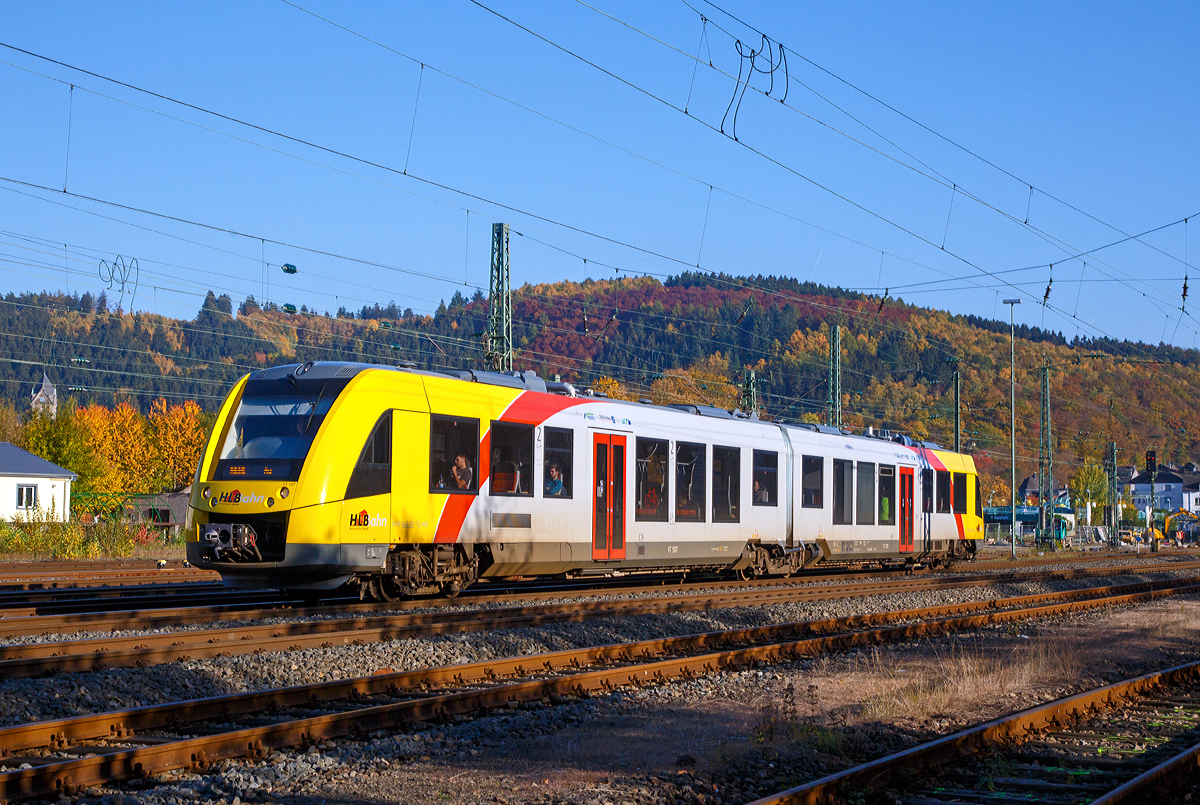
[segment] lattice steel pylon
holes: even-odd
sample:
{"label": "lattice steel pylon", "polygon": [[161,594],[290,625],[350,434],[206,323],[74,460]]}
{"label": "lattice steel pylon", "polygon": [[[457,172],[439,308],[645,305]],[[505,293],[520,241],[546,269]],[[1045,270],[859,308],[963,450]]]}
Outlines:
{"label": "lattice steel pylon", "polygon": [[1107,477],[1107,488],[1106,525],[1109,529],[1109,544],[1115,548],[1118,543],[1118,533],[1120,513],[1117,472],[1117,447],[1116,442],[1110,442],[1108,448],[1105,460],[1105,470]]}
{"label": "lattice steel pylon", "polygon": [[841,387],[840,383],[841,363],[840,332],[840,325],[835,325],[830,329],[829,354],[829,375],[828,386],[829,392],[828,405],[827,424],[840,429],[842,425],[841,420]]}
{"label": "lattice steel pylon", "polygon": [[493,233],[491,257],[487,327],[484,345],[486,361],[491,369],[497,371],[511,371],[513,367],[512,338],[512,310],[509,247],[509,225],[505,223],[494,223],[492,229]]}
{"label": "lattice steel pylon", "polygon": [[748,414],[756,413],[758,409],[757,396],[757,384],[756,371],[749,368],[746,372],[742,387],[741,386],[739,403],[742,411]]}
{"label": "lattice steel pylon", "polygon": [[1039,437],[1039,465],[1038,469],[1039,503],[1039,518],[1037,539],[1039,544],[1054,539],[1053,523],[1054,509],[1053,466],[1053,450],[1049,387],[1050,367],[1046,359],[1041,370],[1041,421]]}

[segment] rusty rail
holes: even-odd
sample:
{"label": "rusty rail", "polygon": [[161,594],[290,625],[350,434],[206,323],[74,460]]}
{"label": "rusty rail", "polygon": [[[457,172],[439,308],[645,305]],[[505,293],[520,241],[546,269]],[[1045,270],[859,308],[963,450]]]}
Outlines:
{"label": "rusty rail", "polygon": [[[940,607],[614,645],[467,665],[380,675],[365,678],[187,702],[0,729],[0,747],[7,753],[37,746],[60,750],[73,741],[101,736],[134,742],[136,732],[301,703],[310,705],[374,693],[392,693],[438,684],[462,686],[491,682],[487,687],[426,695],[404,701],[364,706],[356,710],[292,719],[279,723],[130,748],[96,747],[97,755],[51,760],[43,765],[0,773],[0,800],[69,794],[82,787],[182,767],[203,771],[215,760],[243,756],[258,757],[273,749],[307,745],[326,738],[357,734],[426,719],[471,713],[516,702],[539,700],[551,696],[579,696],[624,685],[641,685],[764,663],[784,662],[825,651],[897,641],[1081,609],[1152,600],[1170,595],[1200,592],[1200,578],[1190,578],[1168,587],[1126,593],[1126,584],[1095,598],[947,617],[943,615],[956,607]],[[712,652],[723,643],[776,640],[796,631],[834,631],[864,624],[918,620],[859,631],[835,633]],[[1050,723],[1051,715],[1076,712],[1047,706],[1030,711],[1038,724]],[[709,653],[637,662],[636,658],[704,648]],[[559,676],[503,683],[503,676],[532,674]],[[1025,596],[986,603],[1003,606],[1046,596]],[[967,733],[993,732],[1011,734],[995,722]],[[602,662],[629,663],[589,670],[585,667]],[[978,739],[968,737],[963,746],[974,747]],[[944,738],[941,747],[953,746]]]}
{"label": "rusty rail", "polygon": [[[27,677],[59,672],[84,672],[109,668],[151,665],[187,659],[365,643],[430,635],[511,628],[628,615],[656,614],[747,606],[760,606],[895,592],[995,584],[996,578],[932,578],[904,581],[889,580],[871,585],[830,585],[826,587],[774,588],[621,600],[610,600],[489,609],[472,609],[309,621],[65,641],[51,641],[0,646],[0,677]],[[1083,588],[1025,597],[1026,602],[1068,600],[1095,595],[1115,588]],[[1033,578],[1081,578],[1102,572],[1084,569],[1036,574]],[[1175,579],[1124,585],[1128,589],[1153,589],[1175,585]],[[991,600],[955,605],[962,612],[994,608]],[[1001,580],[1012,580],[1011,574],[1004,574]]]}
{"label": "rusty rail", "polygon": [[[0,613],[0,637],[93,631],[165,628],[191,624],[281,616],[300,618],[430,608],[430,600],[410,600],[392,603],[362,602],[297,607],[293,601],[256,602],[253,609],[241,604],[181,608],[177,610],[149,609],[48,615]],[[810,581],[776,579],[746,582],[710,581],[693,583],[703,589],[752,591],[761,588],[812,590],[812,598],[832,600],[853,595],[867,595],[925,589],[978,586],[991,583],[1078,579],[1107,575],[1113,576],[1200,568],[1200,562],[1173,562],[1159,564],[1019,573],[927,574],[856,583],[815,584]],[[478,594],[455,601],[460,606],[526,601],[536,597],[565,597],[599,591],[566,591],[558,593],[545,592]],[[621,588],[620,594],[629,596],[663,592],[661,583],[642,586]]]}
{"label": "rusty rail", "polygon": [[[755,800],[751,805],[815,805],[844,802],[847,794],[886,788],[903,777],[906,785],[911,785],[914,773],[928,772],[955,760],[991,749],[1019,743],[1042,731],[1057,730],[1086,721],[1107,710],[1128,706],[1138,698],[1167,686],[1178,687],[1200,685],[1200,660],[1101,687],[1030,708],[822,778],[786,791]],[[1149,787],[1194,768],[1200,749],[1197,744],[1093,801],[1107,805],[1131,801],[1144,802]]]}

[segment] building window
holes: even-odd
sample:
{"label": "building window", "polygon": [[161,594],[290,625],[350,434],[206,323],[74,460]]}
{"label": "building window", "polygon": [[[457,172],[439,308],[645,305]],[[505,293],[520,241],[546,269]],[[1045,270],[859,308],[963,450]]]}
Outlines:
{"label": "building window", "polygon": [[758,506],[777,506],[777,498],[778,455],[776,452],[753,450],[753,489],[752,504]]}
{"label": "building window", "polygon": [[545,443],[544,452],[544,498],[572,498],[573,462],[573,430],[547,427],[544,430]]}
{"label": "building window", "polygon": [[823,508],[823,457],[802,456],[802,508]]}
{"label": "building window", "polygon": [[938,470],[936,474],[936,493],[937,511],[940,513],[948,513],[951,511],[950,504],[950,472],[943,470]]}
{"label": "building window", "polygon": [[389,410],[383,414],[368,437],[349,481],[345,496],[346,500],[391,493],[391,456],[392,412]]}
{"label": "building window", "polygon": [[37,505],[37,485],[17,485],[17,496],[16,509],[34,509]]}
{"label": "building window", "polygon": [[713,522],[735,523],[739,522],[740,498],[740,449],[735,447],[714,446],[713,451],[714,456],[712,473],[713,499]]}
{"label": "building window", "polygon": [[856,522],[860,525],[873,525],[875,521],[874,507],[875,503],[874,497],[875,491],[875,464],[871,462],[858,462],[857,471],[857,485],[858,489]]}
{"label": "building window", "polygon": [[968,475],[964,473],[953,473],[953,507],[954,513],[963,514],[967,513],[967,487]]}
{"label": "building window", "polygon": [[932,512],[934,508],[933,504],[934,500],[934,473],[932,469],[921,469],[921,476],[922,498],[922,506],[923,512],[928,513]]}
{"label": "building window", "polygon": [[895,481],[895,467],[888,465],[879,465],[879,524],[887,526],[896,524]]}
{"label": "building window", "polygon": [[498,422],[492,422],[490,435],[491,455],[489,470],[489,495],[533,497],[533,426],[529,425]]}
{"label": "building window", "polygon": [[706,478],[705,465],[706,445],[680,442],[676,446],[676,521],[686,521],[703,522],[705,518],[705,484]]}
{"label": "building window", "polygon": [[430,490],[439,493],[475,493],[478,488],[478,420],[433,416],[431,420]]}
{"label": "building window", "polygon": [[833,459],[833,524],[853,524],[853,461]]}
{"label": "building window", "polygon": [[668,444],[666,440],[647,439],[638,437],[636,441],[636,471],[637,479],[635,520],[665,522],[668,518],[669,483],[668,468]]}

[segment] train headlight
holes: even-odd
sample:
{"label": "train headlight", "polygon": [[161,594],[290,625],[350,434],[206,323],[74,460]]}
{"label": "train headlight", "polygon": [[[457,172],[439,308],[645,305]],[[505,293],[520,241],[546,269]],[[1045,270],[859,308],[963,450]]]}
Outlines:
{"label": "train headlight", "polygon": [[212,493],[210,488],[205,487],[203,490],[202,495],[206,500],[210,498]]}
{"label": "train headlight", "polygon": [[279,492],[279,496],[281,499],[285,499],[289,496],[290,490],[286,487],[282,487]]}
{"label": "train headlight", "polygon": [[266,501],[266,504],[268,508],[273,507],[275,502],[273,497],[268,497]]}

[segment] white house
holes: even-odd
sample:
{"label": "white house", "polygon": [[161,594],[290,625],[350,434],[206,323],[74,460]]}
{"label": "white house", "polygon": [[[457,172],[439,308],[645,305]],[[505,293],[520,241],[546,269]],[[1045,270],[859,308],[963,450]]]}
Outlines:
{"label": "white house", "polygon": [[10,520],[19,515],[27,514],[40,508],[48,512],[52,507],[57,520],[66,522],[70,515],[70,488],[77,475],[54,464],[6,442],[0,442],[0,519]]}

